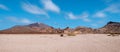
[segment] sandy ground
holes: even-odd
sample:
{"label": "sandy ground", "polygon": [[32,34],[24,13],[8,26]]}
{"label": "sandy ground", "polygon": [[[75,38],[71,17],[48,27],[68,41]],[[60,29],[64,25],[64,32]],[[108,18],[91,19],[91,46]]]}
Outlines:
{"label": "sandy ground", "polygon": [[84,35],[70,36],[61,37],[57,35],[36,35],[38,34],[30,35],[22,35],[24,34],[20,35],[7,35],[3,34],[1,35],[0,36],[0,52],[120,52],[120,36],[113,37],[111,36],[107,36],[104,34],[88,34]]}

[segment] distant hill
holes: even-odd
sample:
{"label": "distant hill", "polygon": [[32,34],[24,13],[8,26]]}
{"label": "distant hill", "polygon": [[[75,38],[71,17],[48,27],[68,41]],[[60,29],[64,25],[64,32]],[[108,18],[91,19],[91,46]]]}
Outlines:
{"label": "distant hill", "polygon": [[22,26],[18,25],[10,28],[8,29],[2,30],[1,29],[0,34],[52,34],[65,33],[74,32],[78,34],[90,34],[88,33],[93,34],[99,34],[114,33],[120,33],[120,22],[110,22],[112,21],[109,22],[104,26],[103,27],[98,29],[94,29],[89,27],[85,27],[79,26],[73,29],[68,27],[67,27],[64,29],[57,29],[48,25],[41,23],[34,23],[27,25]]}
{"label": "distant hill", "polygon": [[35,23],[31,24],[22,26],[17,25],[19,26],[15,26],[11,28],[0,31],[0,33],[2,33],[5,34],[3,33],[8,34],[36,34],[41,33],[39,34],[44,33],[44,34],[47,33],[57,33],[57,29],[55,29],[52,27],[42,23]]}
{"label": "distant hill", "polygon": [[107,23],[104,27],[98,29],[103,33],[120,33],[120,22],[113,22],[111,21]]}

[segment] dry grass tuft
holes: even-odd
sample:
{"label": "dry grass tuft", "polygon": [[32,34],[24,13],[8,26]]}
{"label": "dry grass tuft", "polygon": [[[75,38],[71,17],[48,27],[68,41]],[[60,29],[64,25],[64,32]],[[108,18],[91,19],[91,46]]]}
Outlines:
{"label": "dry grass tuft", "polygon": [[76,34],[72,32],[67,34],[69,36],[76,36]]}

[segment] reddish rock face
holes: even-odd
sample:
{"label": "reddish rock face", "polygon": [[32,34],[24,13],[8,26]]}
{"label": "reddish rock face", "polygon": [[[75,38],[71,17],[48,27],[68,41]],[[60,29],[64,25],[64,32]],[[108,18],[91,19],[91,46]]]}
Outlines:
{"label": "reddish rock face", "polygon": [[94,33],[94,29],[86,27],[82,27],[80,26],[74,29],[76,30],[73,31],[77,31],[81,33],[79,34],[85,34],[90,33]]}
{"label": "reddish rock face", "polygon": [[68,32],[72,32],[70,31],[80,34],[104,34],[115,33],[119,33],[120,35],[120,22],[108,22],[104,27],[97,29],[90,28],[86,27],[80,27],[82,26],[77,27],[73,30],[71,30],[71,29],[67,27],[66,29],[65,27],[65,32],[70,33]]}
{"label": "reddish rock face", "polygon": [[23,26],[15,26],[11,28],[4,30],[3,29],[0,33],[13,34],[25,34],[25,33],[29,34],[30,32],[30,34],[34,33],[32,34],[41,33],[45,33],[43,34],[52,33],[57,33],[55,29],[52,27],[42,23],[35,23],[31,24]]}
{"label": "reddish rock face", "polygon": [[120,35],[120,22],[108,22],[107,25],[106,25],[98,30],[102,31],[100,32],[107,33],[119,33]]}

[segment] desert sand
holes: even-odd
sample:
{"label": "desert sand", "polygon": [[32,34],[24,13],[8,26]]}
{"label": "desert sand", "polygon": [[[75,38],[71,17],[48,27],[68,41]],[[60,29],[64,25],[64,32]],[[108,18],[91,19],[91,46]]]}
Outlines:
{"label": "desert sand", "polygon": [[33,34],[35,35],[30,34],[26,35],[22,34],[15,34],[17,35],[9,34],[10,35],[5,34],[1,34],[0,37],[0,52],[120,52],[120,36],[114,36],[116,37],[108,36],[105,34],[85,34],[74,36],[70,36],[60,37],[60,36],[56,34],[52,35],[48,34],[46,35],[42,34],[44,35]]}

